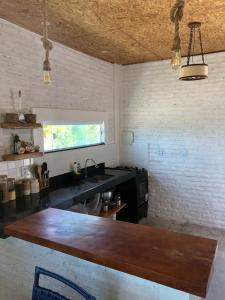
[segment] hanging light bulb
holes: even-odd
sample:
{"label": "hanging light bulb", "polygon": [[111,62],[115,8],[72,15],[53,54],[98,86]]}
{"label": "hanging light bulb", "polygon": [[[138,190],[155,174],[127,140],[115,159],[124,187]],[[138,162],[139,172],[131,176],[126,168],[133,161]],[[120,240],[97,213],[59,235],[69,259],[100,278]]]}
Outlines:
{"label": "hanging light bulb", "polygon": [[44,69],[43,74],[43,79],[45,84],[50,84],[51,82],[51,75],[50,71],[45,71]]}
{"label": "hanging light bulb", "polygon": [[43,71],[43,79],[45,84],[50,84],[51,82],[51,75],[50,71]]}
{"label": "hanging light bulb", "polygon": [[181,51],[179,50],[175,50],[177,51],[172,51],[171,66],[173,70],[178,70],[180,67],[182,62]]}
{"label": "hanging light bulb", "polygon": [[43,79],[45,84],[50,84],[51,82],[51,70],[50,63],[48,59],[49,58],[46,58],[43,64]]}

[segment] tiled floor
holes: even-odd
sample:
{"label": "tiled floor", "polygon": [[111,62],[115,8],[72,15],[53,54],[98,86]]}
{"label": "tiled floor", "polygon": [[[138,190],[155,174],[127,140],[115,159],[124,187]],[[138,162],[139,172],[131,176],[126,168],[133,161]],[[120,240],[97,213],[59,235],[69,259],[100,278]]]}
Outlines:
{"label": "tiled floor", "polygon": [[181,232],[189,234],[202,236],[212,238],[218,240],[218,249],[215,264],[215,268],[208,293],[207,300],[225,300],[225,231],[221,230],[204,227],[196,225],[186,224],[177,224],[172,221],[163,220],[159,218],[151,218],[150,221],[145,219],[140,223],[152,226],[157,227],[168,229],[174,231]]}

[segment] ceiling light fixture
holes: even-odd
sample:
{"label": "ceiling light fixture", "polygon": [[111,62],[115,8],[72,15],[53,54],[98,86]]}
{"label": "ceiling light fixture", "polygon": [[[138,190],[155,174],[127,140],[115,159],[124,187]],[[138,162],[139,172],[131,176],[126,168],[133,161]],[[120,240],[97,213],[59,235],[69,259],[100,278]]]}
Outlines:
{"label": "ceiling light fixture", "polygon": [[[201,23],[199,22],[192,22],[187,25],[190,29],[190,33],[189,44],[188,49],[187,64],[182,66],[180,71],[180,75],[179,79],[188,81],[199,80],[208,78],[208,66],[209,65],[205,64],[203,49],[201,33]],[[201,54],[201,58],[202,62],[200,63],[194,63],[194,56],[196,40],[197,38],[199,41],[200,48]],[[192,59],[192,63],[190,63],[191,57]]]}
{"label": "ceiling light fixture", "polygon": [[52,43],[48,40],[48,25],[47,6],[47,0],[43,0],[43,38],[41,38],[42,43],[45,50],[45,59],[43,63],[43,77],[44,83],[49,84],[51,83],[51,68],[49,58],[49,54],[53,47]]}
{"label": "ceiling light fixture", "polygon": [[183,12],[185,4],[185,1],[183,0],[177,0],[173,7],[171,8],[170,17],[171,22],[173,22],[175,26],[175,31],[173,43],[172,48],[172,52],[171,65],[172,69],[176,70],[180,68],[182,62],[181,53],[181,44],[179,28],[179,24],[181,21],[183,16]]}

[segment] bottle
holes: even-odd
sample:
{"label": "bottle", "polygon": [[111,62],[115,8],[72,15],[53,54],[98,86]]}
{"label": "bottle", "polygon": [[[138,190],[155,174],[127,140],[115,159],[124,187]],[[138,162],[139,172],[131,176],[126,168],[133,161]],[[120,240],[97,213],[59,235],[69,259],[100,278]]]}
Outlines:
{"label": "bottle", "polygon": [[75,175],[78,174],[78,168],[76,160],[73,164],[73,171]]}
{"label": "bottle", "polygon": [[19,149],[21,145],[21,142],[19,136],[16,134],[14,137],[13,146],[13,150],[14,154],[19,154]]}
{"label": "bottle", "polygon": [[23,113],[22,112],[22,94],[21,90],[19,90],[18,97],[19,103],[18,101],[19,106],[18,109],[19,107],[18,113],[19,121],[21,122],[25,122],[25,117]]}
{"label": "bottle", "polygon": [[117,206],[121,206],[121,202],[122,204],[121,200],[121,196],[119,194],[116,199],[116,202]]}
{"label": "bottle", "polygon": [[4,203],[8,202],[8,194],[7,179],[7,175],[0,175],[0,193],[1,191],[0,196],[1,196],[0,199],[1,202]]}
{"label": "bottle", "polygon": [[22,94],[21,90],[19,90],[18,95],[19,96],[15,97],[14,102],[13,108],[14,108],[15,113],[17,113],[19,121],[20,122],[24,122],[25,120],[24,114],[22,112]]}

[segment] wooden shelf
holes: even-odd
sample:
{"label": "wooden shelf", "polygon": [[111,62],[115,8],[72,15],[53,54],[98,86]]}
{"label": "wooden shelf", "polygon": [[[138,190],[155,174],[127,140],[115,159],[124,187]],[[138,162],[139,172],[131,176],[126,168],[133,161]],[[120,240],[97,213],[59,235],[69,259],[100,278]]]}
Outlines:
{"label": "wooden shelf", "polygon": [[10,129],[31,129],[40,128],[43,126],[39,123],[1,123],[1,128]]}
{"label": "wooden shelf", "polygon": [[107,212],[101,211],[99,215],[99,217],[112,218],[114,214],[118,213],[118,212],[126,206],[126,203],[123,203],[119,206],[117,206],[108,210]]}
{"label": "wooden shelf", "polygon": [[3,155],[2,157],[4,161],[14,161],[27,159],[41,157],[43,156],[43,152],[35,152],[33,153],[17,154],[11,154]]}

